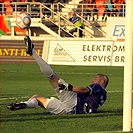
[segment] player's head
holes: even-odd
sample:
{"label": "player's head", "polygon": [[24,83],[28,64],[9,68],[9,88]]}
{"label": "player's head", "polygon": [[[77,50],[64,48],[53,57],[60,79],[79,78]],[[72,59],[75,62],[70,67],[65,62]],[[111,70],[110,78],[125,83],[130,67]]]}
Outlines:
{"label": "player's head", "polygon": [[93,85],[94,83],[99,84],[104,88],[106,88],[108,84],[109,80],[108,76],[104,74],[97,74],[93,77],[95,78],[92,80]]}
{"label": "player's head", "polygon": [[73,11],[72,14],[74,16],[77,14]]}

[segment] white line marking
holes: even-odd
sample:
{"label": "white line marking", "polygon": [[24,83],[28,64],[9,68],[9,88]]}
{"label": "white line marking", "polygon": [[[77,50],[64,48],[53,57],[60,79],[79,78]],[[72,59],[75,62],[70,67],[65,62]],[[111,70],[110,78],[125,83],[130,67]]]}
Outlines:
{"label": "white line marking", "polygon": [[15,99],[16,100],[20,98],[29,98],[29,96],[26,96],[22,97],[6,97],[2,98],[1,96],[0,101],[5,100],[14,100]]}
{"label": "white line marking", "polygon": [[122,93],[122,91],[106,91],[109,93]]}
{"label": "white line marking", "polygon": [[122,131],[103,131],[99,132],[88,132],[91,133],[113,133],[124,132]]}
{"label": "white line marking", "polygon": [[[66,74],[70,75],[75,74],[82,75],[83,74],[92,75],[96,75],[98,73],[94,73],[84,72],[68,72],[56,71],[56,73],[61,74]],[[19,71],[14,70],[8,72],[12,73],[16,73]],[[34,73],[39,73],[39,71],[33,71],[35,72],[31,72]],[[5,70],[1,70],[0,72],[5,72]],[[21,70],[21,71],[18,72],[23,72],[21,73],[25,72]],[[113,74],[109,74],[107,75],[111,75]]]}

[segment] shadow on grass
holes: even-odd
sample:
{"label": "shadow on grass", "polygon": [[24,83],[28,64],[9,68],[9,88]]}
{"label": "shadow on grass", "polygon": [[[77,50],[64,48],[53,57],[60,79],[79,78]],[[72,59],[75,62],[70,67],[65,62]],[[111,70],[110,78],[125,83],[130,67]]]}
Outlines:
{"label": "shadow on grass", "polygon": [[[12,111],[11,114],[9,110],[8,115],[6,114],[7,115],[2,115],[2,122],[14,122],[12,121],[16,122],[29,121],[36,120],[34,121],[39,120],[37,121],[42,120],[51,120],[72,119],[80,118],[84,119],[89,118],[89,119],[94,118],[99,118],[97,117],[102,118],[107,117],[118,116],[122,116],[122,109],[116,110],[111,110],[113,111],[109,110],[99,111],[95,113],[89,114],[65,114],[57,115],[53,115],[47,112],[35,112],[31,113],[31,111],[31,109],[29,109],[30,112],[28,112],[27,113],[28,109],[26,109],[26,114],[24,111],[25,111],[24,109],[23,112],[19,110],[20,111]],[[14,113],[16,114],[13,114]]]}

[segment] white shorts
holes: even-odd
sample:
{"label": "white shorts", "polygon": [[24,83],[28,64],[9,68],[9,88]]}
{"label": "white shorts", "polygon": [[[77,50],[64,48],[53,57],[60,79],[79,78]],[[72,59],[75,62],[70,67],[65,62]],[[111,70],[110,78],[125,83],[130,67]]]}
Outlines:
{"label": "white shorts", "polygon": [[55,90],[58,97],[58,99],[54,97],[52,97],[49,99],[47,99],[46,108],[50,113],[55,114],[61,114],[74,113],[75,107],[77,103],[77,93],[70,91],[65,90],[60,93],[59,92],[58,88],[56,89]]}

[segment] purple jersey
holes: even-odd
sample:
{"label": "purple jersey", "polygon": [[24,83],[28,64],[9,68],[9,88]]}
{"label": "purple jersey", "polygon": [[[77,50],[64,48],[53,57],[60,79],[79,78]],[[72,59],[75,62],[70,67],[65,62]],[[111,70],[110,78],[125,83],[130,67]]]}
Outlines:
{"label": "purple jersey", "polygon": [[106,100],[106,93],[107,93],[105,89],[104,89],[98,84],[92,84],[89,86],[86,87],[88,88],[92,88],[92,90],[93,90],[91,95],[90,95],[87,93],[77,93],[77,101],[76,110],[76,114],[90,113],[96,111],[100,105],[101,106]]}

